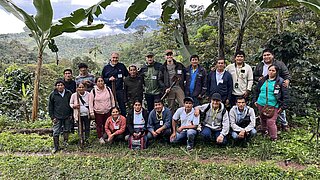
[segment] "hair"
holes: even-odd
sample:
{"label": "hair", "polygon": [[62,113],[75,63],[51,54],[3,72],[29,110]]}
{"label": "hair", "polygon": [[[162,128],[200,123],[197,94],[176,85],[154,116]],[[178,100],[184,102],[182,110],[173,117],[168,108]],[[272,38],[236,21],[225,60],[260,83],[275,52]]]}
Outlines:
{"label": "hair", "polygon": [[113,110],[116,109],[120,112],[120,109],[116,106],[115,106],[110,109],[110,113],[112,113]]}
{"label": "hair", "polygon": [[245,54],[244,51],[240,50],[236,52],[234,56],[235,57],[238,55],[243,55],[245,58]]}
{"label": "hair", "polygon": [[117,52],[113,52],[112,51],[111,56],[114,54],[118,55],[119,56],[121,55]]}
{"label": "hair", "polygon": [[55,87],[56,86],[61,83],[65,86],[65,84],[63,80],[62,79],[58,79],[55,83]]}
{"label": "hair", "polygon": [[221,57],[217,58],[214,62],[214,66],[215,65],[217,64],[219,60],[223,60],[223,61],[225,65],[225,59]]}
{"label": "hair", "polygon": [[139,103],[142,105],[142,101],[138,99],[136,99],[133,101],[133,105],[138,102]]}
{"label": "hair", "polygon": [[70,69],[66,69],[62,72],[64,73],[68,71],[72,74],[72,70]]}
{"label": "hair", "polygon": [[156,99],[155,98],[154,103],[161,103],[163,106],[163,101],[160,99]]}
{"label": "hair", "polygon": [[135,64],[131,64],[128,68],[129,71],[131,67],[133,67],[137,69],[137,66]]}
{"label": "hair", "polygon": [[81,83],[76,84],[77,89],[81,84],[84,85],[85,88],[87,88],[86,84],[83,83],[83,82],[79,82]]}
{"label": "hair", "polygon": [[88,65],[85,63],[79,63],[78,66],[79,69],[84,68],[88,68]]}
{"label": "hair", "polygon": [[101,78],[104,80],[105,79],[101,76],[99,76],[95,78],[95,83],[97,83],[98,79]]}
{"label": "hair", "polygon": [[237,103],[239,99],[240,100],[244,99],[244,100],[246,99],[242,96],[238,96],[240,97],[236,97],[236,101]]}
{"label": "hair", "polygon": [[276,71],[276,78],[279,74],[279,70],[280,70],[278,66],[273,64],[269,66],[268,69],[268,70],[272,67],[274,67]]}
{"label": "hair", "polygon": [[274,54],[274,53],[272,49],[268,48],[267,48],[263,50],[263,53],[268,52],[272,54],[273,56]]}
{"label": "hair", "polygon": [[199,61],[199,56],[197,55],[192,55],[190,56],[190,60],[191,62],[192,58],[197,58]]}

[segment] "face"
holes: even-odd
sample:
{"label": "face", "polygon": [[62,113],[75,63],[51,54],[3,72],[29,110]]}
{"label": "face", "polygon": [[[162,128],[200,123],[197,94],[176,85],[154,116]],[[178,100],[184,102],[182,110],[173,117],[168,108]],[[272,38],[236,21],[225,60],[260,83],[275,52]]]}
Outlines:
{"label": "face", "polygon": [[221,101],[213,99],[214,100],[211,100],[212,105],[213,109],[218,109],[220,107],[220,103]]}
{"label": "face", "polygon": [[113,118],[117,118],[119,115],[119,110],[116,108],[114,108],[111,113],[111,115]]}
{"label": "face", "polygon": [[135,102],[134,106],[133,106],[135,111],[138,112],[140,112],[142,108],[142,107],[141,103],[137,102]]}
{"label": "face", "polygon": [[157,112],[161,112],[163,108],[163,104],[161,103],[154,103],[154,107]]}
{"label": "face", "polygon": [[57,88],[58,92],[64,92],[62,91],[66,88],[65,87],[63,83],[59,83],[56,85],[56,90]]}
{"label": "face", "polygon": [[193,107],[193,103],[190,101],[186,101],[184,104],[184,106],[186,110],[187,111],[191,111],[192,107]]}
{"label": "face", "polygon": [[111,63],[112,65],[116,65],[118,63],[119,59],[119,54],[115,53],[112,53],[111,58]]}
{"label": "face", "polygon": [[154,57],[152,56],[148,56],[147,55],[146,60],[148,64],[152,64],[154,61]]}
{"label": "face", "polygon": [[221,71],[223,71],[225,67],[225,63],[224,60],[218,60],[216,66],[217,69]]}
{"label": "face", "polygon": [[272,66],[270,68],[269,66],[268,73],[269,77],[271,78],[275,78],[277,73],[275,68],[276,67]]}
{"label": "face", "polygon": [[64,79],[67,81],[72,79],[72,73],[69,71],[65,71],[64,74]]}
{"label": "face", "polygon": [[167,53],[165,57],[167,61],[171,62],[173,59],[173,53]]}
{"label": "face", "polygon": [[88,73],[88,69],[83,67],[84,68],[81,68],[79,69],[80,75],[87,75]]}
{"label": "face", "polygon": [[77,91],[81,94],[83,94],[85,92],[86,88],[84,85],[85,84],[80,83],[78,87],[77,86]]}
{"label": "face", "polygon": [[136,77],[137,75],[137,68],[133,66],[129,67],[129,73],[131,77]]}
{"label": "face", "polygon": [[246,104],[245,99],[238,99],[236,104],[237,104],[239,110],[243,110]]}
{"label": "face", "polygon": [[199,62],[199,59],[197,58],[192,58],[191,61],[191,65],[194,66],[198,66]]}
{"label": "face", "polygon": [[238,55],[237,54],[235,58],[236,64],[243,64],[244,60],[244,56],[239,54]]}
{"label": "face", "polygon": [[263,55],[263,59],[266,64],[268,64],[272,62],[274,58],[273,54],[269,52],[264,52]]}
{"label": "face", "polygon": [[100,77],[97,81],[97,83],[96,83],[99,88],[105,87],[104,86],[104,80],[101,78]]}

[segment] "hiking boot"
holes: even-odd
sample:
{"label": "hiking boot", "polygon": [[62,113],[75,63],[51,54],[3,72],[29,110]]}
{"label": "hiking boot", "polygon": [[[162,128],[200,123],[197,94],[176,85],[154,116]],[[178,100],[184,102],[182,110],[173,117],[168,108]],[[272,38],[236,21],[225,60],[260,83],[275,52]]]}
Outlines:
{"label": "hiking boot", "polygon": [[103,137],[102,136],[99,140],[100,145],[101,144],[105,144],[105,141]]}

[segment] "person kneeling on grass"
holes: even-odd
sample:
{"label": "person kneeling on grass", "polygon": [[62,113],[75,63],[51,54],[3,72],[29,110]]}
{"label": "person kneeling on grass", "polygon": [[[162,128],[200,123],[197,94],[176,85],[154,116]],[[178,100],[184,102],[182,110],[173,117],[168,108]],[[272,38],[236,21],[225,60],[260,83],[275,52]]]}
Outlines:
{"label": "person kneeling on grass", "polygon": [[105,133],[107,133],[103,135],[103,138],[107,140],[105,141],[111,143],[115,140],[124,140],[124,134],[126,127],[126,119],[124,116],[120,115],[120,111],[118,107],[114,107],[112,108],[111,109],[111,116],[106,120],[105,127]]}
{"label": "person kneeling on grass", "polygon": [[171,134],[171,128],[172,114],[169,108],[165,107],[164,107],[163,103],[160,99],[156,99],[154,102],[154,108],[150,113],[148,119],[148,123],[147,127],[149,132],[148,133],[147,135],[148,143],[151,139],[163,137],[165,140],[169,140],[169,138]]}
{"label": "person kneeling on grass", "polygon": [[226,137],[229,132],[229,126],[230,128],[228,112],[227,111],[224,104],[221,101],[221,95],[218,93],[214,93],[211,98],[211,103],[204,104],[196,107],[195,110],[195,115],[198,116],[200,112],[200,111],[205,113],[205,117],[202,128],[200,132],[200,134],[203,138],[207,140],[216,142],[219,145],[226,145],[227,141],[227,137]]}
{"label": "person kneeling on grass", "polygon": [[[172,127],[173,131],[171,136],[170,137],[170,142],[175,143],[187,140],[187,150],[191,150],[194,146],[194,140],[196,136],[197,132],[197,127],[199,123],[199,116],[196,117],[194,114],[194,110],[193,106],[194,100],[190,97],[186,97],[184,100],[184,107],[182,107],[178,109],[177,110],[173,116],[172,125]],[[177,123],[181,124],[179,128],[176,127]]]}
{"label": "person kneeling on grass", "polygon": [[255,128],[256,120],[255,112],[254,111],[252,107],[246,106],[246,102],[244,97],[237,97],[236,100],[236,105],[232,107],[229,113],[230,123],[232,131],[231,130],[231,135],[234,140],[242,140],[247,141],[249,140],[256,135],[257,132]]}

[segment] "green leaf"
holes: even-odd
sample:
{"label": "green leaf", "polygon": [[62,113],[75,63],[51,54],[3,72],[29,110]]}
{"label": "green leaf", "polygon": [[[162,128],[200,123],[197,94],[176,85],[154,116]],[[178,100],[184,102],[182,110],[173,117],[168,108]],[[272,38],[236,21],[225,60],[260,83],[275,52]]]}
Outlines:
{"label": "green leaf", "polygon": [[217,6],[218,5],[217,1],[214,1],[205,9],[203,17],[205,20],[206,16],[207,18],[208,16],[212,10],[214,6]]}
{"label": "green leaf", "polygon": [[320,0],[296,0],[299,2],[316,13],[317,14],[319,15],[320,13]]}
{"label": "green leaf", "polygon": [[176,10],[176,7],[173,1],[172,0],[168,0],[162,3],[162,8],[163,10],[161,16],[162,21],[166,23],[168,22],[172,15]]}
{"label": "green leaf", "polygon": [[71,27],[55,26],[52,27],[51,30],[50,34],[48,38],[50,38],[50,39],[59,35],[60,35],[65,32],[68,33],[76,32],[76,31],[80,30],[87,31],[101,29],[104,27],[104,24],[95,24],[93,25],[86,25],[77,27],[75,26]]}
{"label": "green leaf", "polygon": [[7,12],[11,13],[20,20],[23,21],[24,21],[24,19],[22,15],[13,7],[11,3],[5,0],[0,0],[0,6],[2,6]]}
{"label": "green leaf", "polygon": [[136,17],[144,11],[151,2],[153,3],[157,0],[134,0],[134,1],[128,9],[126,13],[125,21],[126,21],[125,25],[123,26],[126,28],[128,28],[136,18]]}
{"label": "green leaf", "polygon": [[105,8],[113,2],[118,2],[118,0],[101,0],[101,1],[94,5],[86,9],[86,13],[89,14],[93,14],[97,17],[102,13],[101,8],[105,9]]}
{"label": "green leaf", "polygon": [[33,0],[33,3],[36,9],[37,13],[35,17],[35,19],[38,25],[42,31],[45,31],[49,29],[51,25],[53,16],[53,12],[50,0]]}

